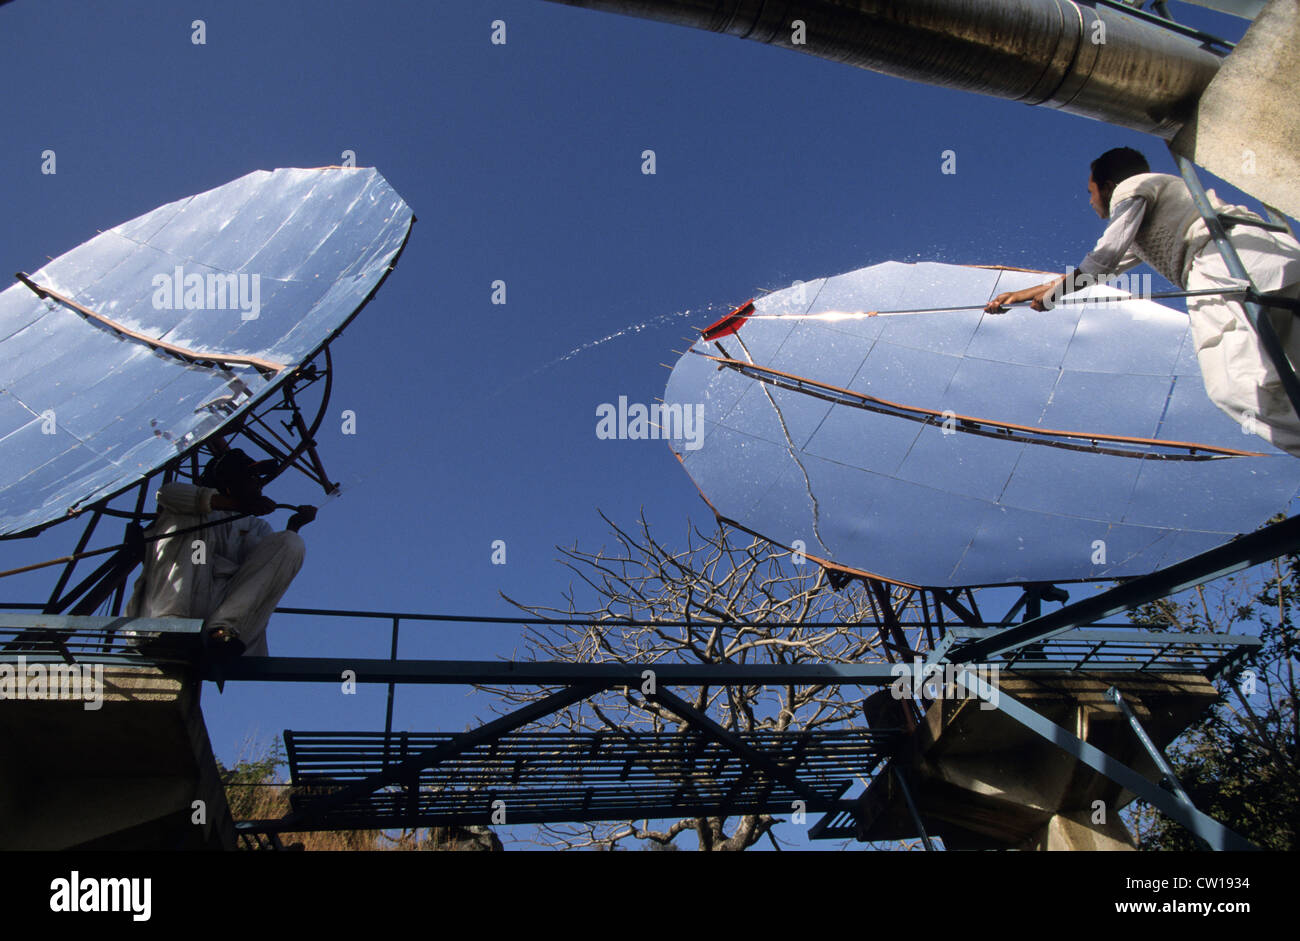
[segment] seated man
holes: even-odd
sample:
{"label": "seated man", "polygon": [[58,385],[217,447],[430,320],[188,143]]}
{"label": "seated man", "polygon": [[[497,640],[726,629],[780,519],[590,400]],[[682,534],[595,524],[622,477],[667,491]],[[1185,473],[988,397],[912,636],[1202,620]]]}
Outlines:
{"label": "seated man", "polygon": [[127,607],[127,616],[204,618],[206,641],[220,654],[234,656],[246,653],[265,656],[268,652],[265,634],[269,617],[303,563],[306,548],[297,531],[315,518],[315,508],[303,505],[290,519],[285,532],[274,532],[265,521],[255,518],[276,510],[276,503],[261,494],[260,464],[239,449],[229,449],[207,463],[197,486],[178,482],[164,484],[157,493],[158,516],[146,535],[203,527],[176,537],[147,542],[143,571]]}

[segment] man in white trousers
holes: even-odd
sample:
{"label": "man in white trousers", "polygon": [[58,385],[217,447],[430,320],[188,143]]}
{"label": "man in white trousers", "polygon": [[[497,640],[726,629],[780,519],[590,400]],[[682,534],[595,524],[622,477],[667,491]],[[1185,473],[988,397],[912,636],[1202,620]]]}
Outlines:
{"label": "man in white trousers", "polygon": [[267,655],[266,630],[270,615],[301,567],[306,549],[298,530],[316,517],[314,507],[301,506],[279,533],[258,517],[274,511],[276,503],[261,494],[260,470],[265,462],[255,462],[240,449],[228,449],[208,463],[197,485],[174,482],[162,485],[157,494],[158,517],[146,536],[201,527],[183,535],[147,542],[144,568],[127,608],[128,616],[203,618],[206,643],[220,656]]}
{"label": "man in white trousers", "polygon": [[[990,313],[1001,312],[1003,304],[1030,301],[1033,309],[1044,310],[1065,282],[1067,292],[1110,278],[1144,262],[1183,290],[1240,289],[1243,283],[1233,278],[1180,176],[1151,173],[1143,155],[1130,148],[1116,148],[1093,161],[1088,184],[1092,209],[1111,223],[1076,270],[1043,285],[998,295],[985,308]],[[1293,455],[1300,456],[1300,420],[1239,301],[1210,293],[1186,298],[1193,336],[1206,392],[1215,404],[1245,428]],[[1259,292],[1300,300],[1300,244],[1291,236],[1243,223],[1232,223],[1227,235]],[[1293,368],[1300,364],[1300,330],[1293,327],[1296,314],[1291,309],[1262,305]],[[1244,207],[1225,205],[1209,192],[1214,210],[1263,221]]]}

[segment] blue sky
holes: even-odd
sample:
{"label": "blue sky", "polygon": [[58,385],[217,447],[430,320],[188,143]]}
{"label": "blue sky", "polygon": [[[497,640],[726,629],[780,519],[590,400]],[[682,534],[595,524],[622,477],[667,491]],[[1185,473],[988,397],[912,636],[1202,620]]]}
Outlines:
{"label": "blue sky", "polygon": [[[629,523],[641,511],[666,538],[711,517],[664,442],[598,440],[595,408],[603,402],[655,400],[687,335],[758,292],[887,260],[930,260],[1060,269],[1079,260],[1101,231],[1085,192],[1089,160],[1125,143],[1145,150],[1157,170],[1172,170],[1162,141],[1054,111],[918,85],[729,37],[539,2],[229,2],[201,7],[138,1],[94,5],[22,0],[0,8],[0,100],[9,119],[0,150],[0,255],[9,271],[31,271],[103,229],[257,169],[336,164],[345,150],[380,170],[420,218],[401,262],[375,300],[332,347],[337,373],[332,412],[355,411],[358,434],[346,437],[327,419],[319,443],[332,475],[359,482],[306,529],[308,558],[284,605],[510,615],[499,594],[556,605],[570,579],[556,561],[555,543],[597,548],[608,539],[596,509]],[[334,688],[245,685],[205,691],[205,715],[218,756],[230,763],[246,737],[299,729],[382,727],[382,689],[342,698]],[[387,656],[387,628],[277,618],[268,637],[274,654]],[[515,627],[407,626],[404,656],[494,658],[516,647]],[[487,708],[460,688],[399,691],[397,728],[459,730]],[[0,545],[0,569],[69,551],[76,534],[59,529],[41,540]],[[52,582],[46,576],[8,580],[4,600],[43,600]],[[1175,3],[1176,13],[1234,38],[1241,22]],[[271,492],[281,502],[317,501],[307,482],[286,480]],[[57,152],[57,175],[39,173],[43,150]],[[505,46],[489,43],[494,18],[508,24]],[[205,19],[207,45],[191,44],[192,19]],[[507,565],[491,565],[491,543],[506,540]],[[491,283],[506,281],[508,304],[491,305]],[[642,150],[656,151],[657,174],[641,174]],[[940,173],[942,151],[956,151],[957,174]],[[548,368],[578,347],[616,336]]]}

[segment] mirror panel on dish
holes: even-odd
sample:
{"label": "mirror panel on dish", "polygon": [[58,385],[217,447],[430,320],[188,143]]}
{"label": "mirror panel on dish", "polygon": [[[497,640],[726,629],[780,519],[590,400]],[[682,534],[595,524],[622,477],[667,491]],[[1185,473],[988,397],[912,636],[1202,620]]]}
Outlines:
{"label": "mirror panel on dish", "polygon": [[[374,168],[335,168],[259,170],[213,190],[170,203],[98,235],[29,275],[31,281],[113,322],[107,325],[19,282],[0,293],[0,537],[37,530],[98,499],[118,493],[206,439],[263,399],[346,325],[392,267],[414,220],[410,208]],[[219,360],[196,364],[122,332],[118,328]],[[220,362],[222,356],[253,357],[284,368]],[[229,415],[210,408],[211,402],[234,395],[235,411]]]}
{"label": "mirror panel on dish", "polygon": [[824,280],[806,305],[795,286],[757,299],[737,330],[699,339],[675,366],[665,393],[666,405],[702,405],[706,434],[696,450],[671,442],[683,466],[719,516],[789,548],[799,541],[810,555],[850,570],[929,588],[1106,579],[1146,574],[1250,531],[1287,506],[1300,489],[1300,462],[1243,431],[1208,400],[1197,375],[1188,376],[1189,325],[1185,314],[1104,286],[1088,289],[1047,313],[1019,307],[995,316],[982,310],[993,295],[1044,283],[1045,273],[1001,268],[888,262]]}

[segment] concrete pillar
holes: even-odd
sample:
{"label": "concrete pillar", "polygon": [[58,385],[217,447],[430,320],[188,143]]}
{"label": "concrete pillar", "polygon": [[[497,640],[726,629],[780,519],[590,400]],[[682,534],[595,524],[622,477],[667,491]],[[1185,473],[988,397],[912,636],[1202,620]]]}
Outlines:
{"label": "concrete pillar", "polygon": [[[980,709],[980,699],[946,698],[932,702],[895,760],[903,771],[927,831],[953,849],[1013,848],[1043,850],[1066,849],[1134,849],[1134,843],[1118,815],[1136,796],[997,709]],[[1153,781],[1158,772],[1117,707],[1104,695],[1110,686],[1117,686],[1159,748],[1169,743],[1217,699],[1217,691],[1206,678],[1190,674],[1091,673],[1036,671],[1002,672],[997,688]],[[858,801],[859,838],[868,841],[898,840],[916,837],[916,827],[891,773],[878,775]],[[878,692],[863,707],[872,728],[911,728],[900,701],[889,702]]]}
{"label": "concrete pillar", "polygon": [[[102,706],[88,710],[86,699],[0,699],[0,849],[234,849],[233,824],[199,705],[200,682],[185,668],[102,667]],[[196,823],[196,801],[203,802],[204,822]]]}

